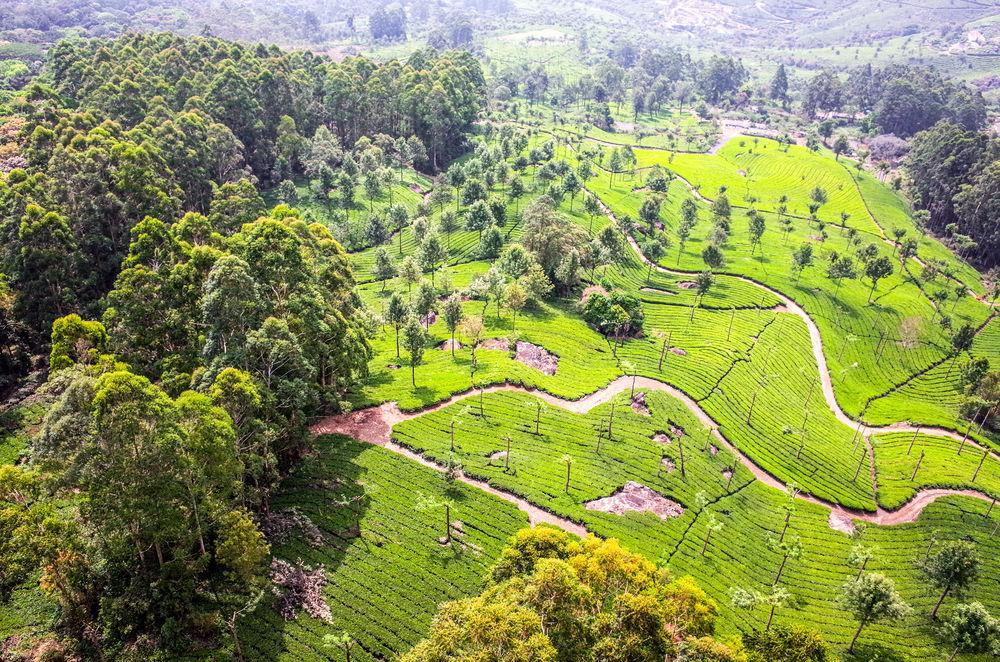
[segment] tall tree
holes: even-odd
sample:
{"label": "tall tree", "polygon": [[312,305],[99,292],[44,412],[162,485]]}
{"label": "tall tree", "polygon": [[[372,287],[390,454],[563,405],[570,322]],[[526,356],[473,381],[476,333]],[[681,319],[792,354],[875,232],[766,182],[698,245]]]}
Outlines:
{"label": "tall tree", "polygon": [[876,573],[867,573],[844,584],[843,604],[860,624],[852,639],[848,651],[853,653],[855,644],[865,626],[875,623],[899,620],[907,616],[911,609],[897,592],[894,583],[882,574]]}

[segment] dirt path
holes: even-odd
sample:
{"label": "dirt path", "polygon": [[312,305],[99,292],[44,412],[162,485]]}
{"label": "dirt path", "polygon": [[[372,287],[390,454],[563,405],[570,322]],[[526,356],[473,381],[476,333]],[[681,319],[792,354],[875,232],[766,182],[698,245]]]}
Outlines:
{"label": "dirt path", "polygon": [[[387,448],[427,467],[444,472],[446,467],[392,441],[390,432],[395,424],[434,412],[461,401],[477,397],[482,393],[512,392],[529,393],[551,405],[579,414],[585,414],[633,387],[633,377],[621,376],[603,388],[577,400],[567,400],[543,391],[507,384],[497,385],[458,394],[424,409],[410,412],[402,412],[394,402],[323,419],[312,426],[312,434],[342,434]],[[812,495],[801,492],[796,495],[798,499],[830,509],[829,525],[834,529],[848,533],[854,530],[853,519],[880,525],[893,525],[916,521],[924,509],[938,498],[957,495],[989,500],[993,498],[981,492],[970,490],[923,489],[901,508],[891,511],[880,508],[874,513],[851,510]],[[719,425],[700,405],[684,392],[666,383],[648,377],[634,377],[634,387],[639,390],[664,392],[682,402],[719,443],[732,453],[761,483],[784,492],[786,484],[756,464],[731,443],[719,430]],[[531,524],[548,523],[578,535],[586,535],[586,529],[578,523],[545,510],[520,497],[499,489],[482,480],[460,473],[457,479],[516,505],[527,514]]]}
{"label": "dirt path", "polygon": [[[954,430],[930,426],[915,426],[902,422],[880,427],[869,427],[853,419],[844,412],[837,401],[830,373],[823,350],[822,337],[819,328],[802,307],[783,293],[754,279],[739,275],[726,273],[725,275],[765,290],[780,300],[787,312],[794,314],[801,318],[808,328],[813,355],[819,369],[821,389],[829,407],[839,421],[850,427],[863,426],[865,437],[882,432],[918,432],[960,440],[964,437]],[[689,277],[697,273],[664,267],[647,259],[642,252],[635,239],[630,234],[627,241],[643,263],[661,272],[676,276]],[[601,201],[602,210],[617,224],[617,220],[611,210]],[[968,438],[965,442],[984,450],[982,446]]]}
{"label": "dirt path", "polygon": [[[722,119],[720,123],[720,134],[715,144],[708,150],[707,154],[716,154],[726,143],[735,138],[743,136],[751,139],[755,137],[777,140],[782,134],[776,130],[760,126],[748,121]],[[797,145],[805,145],[805,138],[797,132],[788,133]]]}

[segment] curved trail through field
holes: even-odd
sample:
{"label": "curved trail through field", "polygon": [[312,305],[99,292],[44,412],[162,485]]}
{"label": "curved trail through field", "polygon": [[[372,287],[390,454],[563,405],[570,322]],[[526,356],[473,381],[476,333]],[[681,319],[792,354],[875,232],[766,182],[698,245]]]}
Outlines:
{"label": "curved trail through field", "polygon": [[[814,321],[800,305],[782,292],[755,279],[737,274],[725,273],[724,275],[767,291],[778,299],[785,307],[785,311],[800,317],[808,329],[813,355],[818,367],[821,389],[828,406],[840,422],[849,427],[857,426],[867,440],[870,435],[885,432],[918,432],[930,435],[946,437],[964,442],[983,450],[987,450],[973,440],[950,429],[931,426],[914,426],[902,421],[884,426],[867,426],[849,416],[842,410],[836,397],[829,368],[826,362],[820,330]],[[696,272],[672,269],[650,261],[642,252],[635,238],[630,234],[626,237],[632,249],[643,263],[663,273],[683,277],[692,277]],[[598,198],[603,211],[617,226],[617,220],[610,208]],[[991,455],[997,456],[997,452],[991,451]]]}
{"label": "curved trail through field", "polygon": [[[413,450],[392,441],[391,434],[394,425],[437,411],[461,401],[487,393],[510,392],[528,393],[552,405],[577,414],[586,414],[596,407],[612,400],[616,395],[632,389],[664,392],[682,402],[704,427],[709,428],[714,438],[740,461],[757,480],[770,487],[784,491],[787,485],[759,466],[737,448],[720,432],[718,423],[688,394],[664,382],[646,377],[621,376],[603,388],[576,400],[567,400],[543,391],[510,384],[501,384],[461,393],[423,409],[403,413],[394,402],[321,419],[310,429],[314,435],[342,434],[388,449],[429,468],[444,472],[447,468]],[[847,533],[853,532],[853,519],[880,525],[891,525],[914,522],[926,507],[941,497],[960,495],[989,501],[993,498],[976,490],[938,489],[921,489],[908,503],[896,510],[890,511],[879,508],[875,513],[852,510],[803,492],[797,493],[795,498],[830,509],[829,523],[832,528]],[[577,522],[554,514],[518,496],[497,488],[485,481],[460,472],[456,479],[516,505],[527,514],[531,524],[547,523],[578,535],[587,535],[587,529]]]}

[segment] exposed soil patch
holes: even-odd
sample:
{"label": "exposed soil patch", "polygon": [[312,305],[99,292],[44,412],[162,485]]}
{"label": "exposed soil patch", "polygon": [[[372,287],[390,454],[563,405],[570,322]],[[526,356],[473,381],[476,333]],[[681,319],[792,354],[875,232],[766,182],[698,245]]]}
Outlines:
{"label": "exposed soil patch", "polygon": [[851,515],[844,511],[837,509],[831,509],[828,520],[829,528],[845,533],[849,535],[853,535],[855,531],[855,527]]}
{"label": "exposed soil patch", "polygon": [[580,304],[586,304],[589,298],[592,294],[597,293],[604,295],[608,295],[606,289],[599,285],[593,285],[585,288],[582,293],[580,300]]}
{"label": "exposed soil patch", "polygon": [[685,431],[682,427],[676,426],[671,426],[670,433],[674,438],[679,438],[684,436]]}
{"label": "exposed soil patch", "polygon": [[717,455],[719,451],[718,447],[714,445],[710,445],[709,450],[710,453],[713,457]]}
{"label": "exposed soil patch", "polygon": [[427,316],[421,317],[419,318],[419,322],[426,327],[428,327],[436,322],[437,318],[437,313],[434,311],[430,311]]}
{"label": "exposed soil patch", "polygon": [[610,496],[585,503],[585,507],[590,510],[622,515],[628,512],[649,512],[663,519],[678,517],[683,514],[684,508],[678,503],[665,497],[648,487],[633,481],[628,481],[622,489]]}
{"label": "exposed soil patch", "polygon": [[673,354],[680,356],[686,356],[687,352],[684,350],[678,347],[671,347],[670,350]]}
{"label": "exposed soil patch", "polygon": [[386,368],[390,370],[398,370],[400,369],[400,365],[392,363],[386,365]]}
{"label": "exposed soil patch", "polygon": [[746,171],[742,169],[739,169],[738,172],[739,176],[744,177],[746,177]]}
{"label": "exposed soil patch", "polygon": [[440,350],[447,351],[452,350],[454,344],[454,349],[458,350],[462,349],[462,345],[458,340],[453,341],[449,339],[439,344],[437,348]]}
{"label": "exposed soil patch", "polygon": [[538,370],[547,375],[552,375],[556,374],[559,358],[542,347],[523,341],[516,342],[516,350],[515,359],[520,362],[530,367]]}
{"label": "exposed soil patch", "polygon": [[313,426],[311,430],[314,435],[331,434],[340,434],[352,437],[361,441],[378,445],[385,445],[390,438],[392,426],[406,418],[394,402],[389,402],[381,405],[326,418]]}
{"label": "exposed soil patch", "polygon": [[481,342],[478,346],[480,349],[490,350],[509,351],[509,343],[506,339],[500,338],[492,338]]}
{"label": "exposed soil patch", "polygon": [[647,404],[646,403],[646,396],[645,392],[636,392],[631,399],[631,407],[633,411],[642,416],[651,416],[651,413]]}
{"label": "exposed soil patch", "polygon": [[682,289],[693,289],[697,287],[697,283],[690,281],[681,281],[677,283],[678,287]]}
{"label": "exposed soil patch", "polygon": [[489,455],[489,461],[491,465],[495,461],[500,461],[504,460],[507,456],[507,451],[498,451]]}
{"label": "exposed soil patch", "polygon": [[674,296],[677,294],[674,292],[658,288],[650,287],[644,287],[639,289],[642,292],[654,294],[660,294]]}
{"label": "exposed soil patch", "polygon": [[654,442],[665,445],[669,445],[672,444],[672,438],[666,434],[661,432],[657,432],[652,438]]}
{"label": "exposed soil patch", "polygon": [[728,481],[733,475],[733,471],[731,469],[727,468],[722,470],[722,474],[724,478]]}
{"label": "exposed soil patch", "polygon": [[674,461],[669,457],[663,457],[661,460],[661,466],[669,473],[673,473],[676,467]]}
{"label": "exposed soil patch", "polygon": [[261,529],[268,541],[274,544],[281,544],[285,542],[297,531],[301,533],[311,547],[318,548],[324,544],[325,538],[322,532],[312,521],[309,517],[296,508],[292,507],[270,512],[261,521]]}
{"label": "exposed soil patch", "polygon": [[323,565],[313,568],[299,562],[294,565],[283,560],[275,558],[271,562],[270,573],[273,593],[278,597],[277,610],[285,620],[294,620],[300,610],[305,610],[310,616],[326,622],[331,621],[331,611],[322,592],[322,588],[326,581]]}

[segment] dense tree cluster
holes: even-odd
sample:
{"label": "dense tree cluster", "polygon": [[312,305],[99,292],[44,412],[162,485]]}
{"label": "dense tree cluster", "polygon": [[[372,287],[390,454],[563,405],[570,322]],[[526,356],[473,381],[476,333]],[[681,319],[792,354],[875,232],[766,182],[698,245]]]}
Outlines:
{"label": "dense tree cluster", "polygon": [[374,40],[386,40],[393,41],[406,39],[406,14],[402,6],[396,3],[378,8],[369,18],[369,27],[371,35]]}
{"label": "dense tree cluster", "polygon": [[[845,82],[832,70],[822,70],[807,81],[802,91],[802,108],[810,118],[822,112],[836,112],[851,108],[865,114],[870,114],[873,126],[881,133],[894,135],[906,138],[943,120],[948,120],[971,130],[982,128],[986,121],[986,109],[984,100],[980,92],[963,84],[950,81],[931,69],[906,65],[891,65],[879,70],[868,64],[850,71]],[[772,86],[772,97],[782,99],[780,81],[776,78]]]}
{"label": "dense tree cluster", "polygon": [[[0,565],[13,568],[0,579],[7,588],[25,580],[34,568],[44,568],[42,586],[63,605],[65,628],[95,657],[120,645],[148,646],[181,651],[190,645],[186,634],[201,627],[209,640],[258,590],[268,549],[259,528],[282,468],[298,458],[307,446],[307,418],[322,407],[335,407],[349,385],[365,371],[370,352],[362,331],[346,254],[323,226],[304,224],[293,209],[278,207],[270,215],[247,223],[229,237],[221,234],[209,218],[192,212],[170,225],[149,216],[132,228],[130,245],[101,322],[87,322],[75,314],[57,319],[53,326],[48,391],[55,400],[31,449],[31,467],[13,468],[3,479],[32,485],[15,529],[16,551],[0,550]],[[12,489],[3,485],[0,500]],[[61,501],[73,507],[55,509]]]}
{"label": "dense tree cluster", "polygon": [[323,124],[331,126],[342,143],[352,145],[360,136],[384,133],[393,136],[417,135],[428,147],[433,167],[456,153],[479,110],[484,83],[479,65],[468,53],[417,51],[406,62],[392,61],[379,66],[363,58],[350,58],[338,64],[307,52],[284,52],[274,47],[237,45],[219,40],[158,35],[130,35],[114,41],[64,41],[53,51],[51,70],[57,92],[77,100],[83,109],[104,110],[104,116],[122,123],[126,130],[140,123],[158,101],[175,111],[199,109],[230,129],[242,145],[246,160],[261,181],[271,181],[283,132],[309,137]]}
{"label": "dense tree cluster", "polygon": [[[24,118],[16,142],[20,161],[0,177],[0,268],[12,289],[14,314],[31,330],[28,347],[44,346],[53,319],[70,312],[99,313],[98,301],[111,289],[129,247],[131,229],[148,215],[170,225],[188,212],[209,216],[215,232],[230,234],[265,211],[255,188],[305,173],[335,188],[337,174],[358,177],[357,163],[342,163],[342,145],[355,145],[365,135],[380,135],[371,154],[381,173],[396,162],[435,168],[459,150],[479,108],[483,84],[479,65],[466,54],[417,52],[406,63],[394,62],[379,66],[360,58],[337,64],[307,53],[283,53],[275,48],[241,46],[217,40],[159,35],[130,35],[114,41],[64,41],[52,52],[50,70],[53,88],[35,84],[19,106]],[[360,161],[368,151],[368,142],[357,149]]]}
{"label": "dense tree cluster", "polygon": [[510,93],[518,93],[533,101],[551,100],[568,104],[580,101],[621,104],[630,99],[636,114],[657,112],[676,102],[680,109],[699,95],[712,104],[723,104],[735,99],[738,93],[749,80],[749,74],[741,62],[731,57],[715,56],[703,61],[694,60],[686,50],[668,47],[640,49],[633,47],[623,50],[616,46],[590,70],[571,81],[552,75],[541,65],[525,63],[498,71],[498,85]]}
{"label": "dense tree cluster", "polygon": [[777,628],[767,633],[755,633],[744,641],[722,642],[713,635],[719,607],[691,577],[672,577],[669,571],[622,547],[616,539],[600,540],[592,536],[576,542],[562,531],[542,526],[518,531],[491,571],[490,584],[482,595],[441,605],[432,625],[430,635],[401,658],[406,662],[425,662],[463,659],[546,660],[658,662],[665,659],[710,660],[717,662],[820,661],[827,659],[826,645],[818,635],[804,630]]}
{"label": "dense tree cluster", "polygon": [[1000,264],[1000,141],[986,133],[969,130],[955,123],[944,121],[915,136],[905,163],[915,205],[926,211],[925,228],[945,238],[961,255],[987,268]]}

